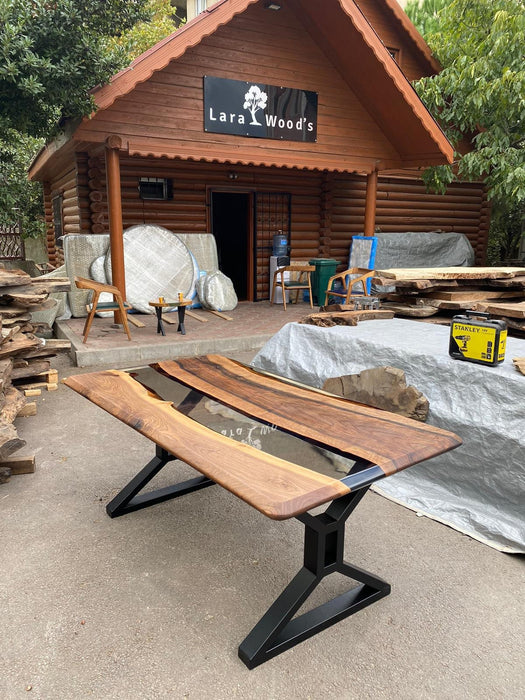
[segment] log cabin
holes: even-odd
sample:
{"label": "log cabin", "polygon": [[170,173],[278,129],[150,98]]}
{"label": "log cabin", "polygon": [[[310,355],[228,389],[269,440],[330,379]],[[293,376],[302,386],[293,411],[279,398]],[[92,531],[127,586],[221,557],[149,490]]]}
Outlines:
{"label": "log cabin", "polygon": [[157,224],[175,233],[214,233],[223,271],[232,278],[239,300],[257,301],[269,298],[269,262],[274,234],[287,235],[294,258],[332,257],[346,264],[353,234],[371,235],[375,232],[456,231],[467,235],[475,251],[477,264],[483,262],[487,243],[489,212],[483,183],[454,183],[444,195],[427,193],[418,171],[428,166],[452,162],[453,149],[412,88],[410,81],[440,70],[428,47],[395,0],[279,0],[220,0],[146,52],[93,93],[97,109],[90,116],[67,124],[63,134],[40,152],[30,168],[29,177],[43,182],[50,262],[61,264],[61,235],[110,233],[114,284],[125,292],[122,237],[124,229],[137,224]]}

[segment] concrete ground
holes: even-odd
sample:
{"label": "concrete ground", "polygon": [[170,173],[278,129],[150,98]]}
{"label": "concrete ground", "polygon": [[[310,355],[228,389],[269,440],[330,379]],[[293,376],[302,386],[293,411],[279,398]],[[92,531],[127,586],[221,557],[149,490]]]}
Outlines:
{"label": "concrete ground", "polygon": [[[16,476],[0,487],[0,699],[31,698],[49,700],[135,700],[163,698],[333,699],[521,699],[525,697],[523,653],[525,637],[525,558],[501,553],[370,492],[348,521],[346,559],[387,579],[392,585],[391,595],[250,672],[237,657],[237,647],[302,564],[302,525],[297,521],[273,522],[217,486],[113,520],[105,514],[105,505],[152,456],[152,443],[61,384],[58,391],[39,396],[37,416],[17,420],[18,433],[28,442],[22,453],[36,454],[36,473]],[[349,588],[342,578],[330,577],[324,580],[314,601],[327,599]],[[161,485],[190,469],[173,463],[157,477]],[[65,355],[55,362],[61,377],[79,371]],[[254,352],[244,353],[238,358],[248,361]]]}

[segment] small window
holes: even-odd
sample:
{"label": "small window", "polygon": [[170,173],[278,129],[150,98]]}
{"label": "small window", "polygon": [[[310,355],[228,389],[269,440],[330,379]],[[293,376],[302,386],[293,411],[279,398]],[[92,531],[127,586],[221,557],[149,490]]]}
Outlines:
{"label": "small window", "polygon": [[62,193],[52,198],[53,223],[54,229],[55,243],[57,247],[62,247],[63,225],[63,213],[62,209],[63,199]]}
{"label": "small window", "polygon": [[396,48],[390,47],[386,47],[392,58],[399,64],[399,60],[400,50]]}
{"label": "small window", "polygon": [[139,179],[139,194],[141,199],[154,200],[168,200],[173,198],[173,185],[171,179],[163,178],[143,177]]}

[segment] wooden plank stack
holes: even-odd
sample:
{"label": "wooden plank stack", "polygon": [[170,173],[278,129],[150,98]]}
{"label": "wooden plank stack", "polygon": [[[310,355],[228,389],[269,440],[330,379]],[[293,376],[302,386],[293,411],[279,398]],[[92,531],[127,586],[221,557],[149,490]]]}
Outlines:
{"label": "wooden plank stack", "polygon": [[395,287],[395,292],[379,294],[381,301],[381,308],[393,310],[396,315],[419,318],[432,317],[432,321],[440,323],[449,323],[451,317],[467,310],[486,312],[490,313],[491,317],[504,320],[510,330],[515,330],[518,334],[525,333],[525,267],[454,267],[450,268],[421,268],[376,270],[373,284],[383,287]]}
{"label": "wooden plank stack", "polygon": [[21,270],[10,270],[0,269],[0,483],[7,481],[10,475],[34,471],[34,457],[12,458],[12,453],[24,446],[26,442],[19,437],[13,423],[17,416],[28,416],[36,414],[36,404],[27,403],[27,397],[40,393],[40,388],[43,384],[50,390],[57,387],[58,378],[57,371],[50,368],[50,358],[55,355],[58,349],[69,347],[69,343],[54,339],[47,340],[37,337],[35,333],[43,330],[43,324],[32,323],[31,312],[48,308],[54,303],[48,298],[51,293],[70,290],[69,278],[33,278]]}

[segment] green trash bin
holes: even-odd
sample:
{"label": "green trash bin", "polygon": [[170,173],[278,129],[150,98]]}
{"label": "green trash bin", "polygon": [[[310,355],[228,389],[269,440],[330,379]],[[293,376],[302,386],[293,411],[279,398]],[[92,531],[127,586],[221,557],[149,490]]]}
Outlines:
{"label": "green trash bin", "polygon": [[320,306],[324,304],[325,294],[328,284],[329,279],[336,274],[336,269],[339,261],[329,258],[317,258],[309,260],[309,264],[315,267],[315,270],[312,274],[311,280],[312,284],[313,300],[314,305]]}

